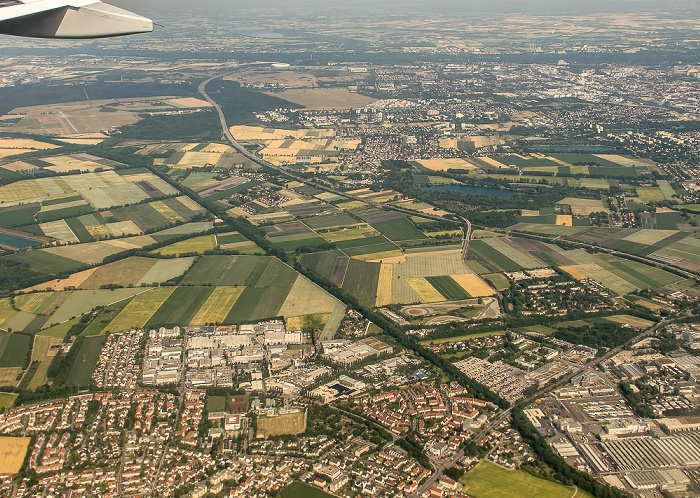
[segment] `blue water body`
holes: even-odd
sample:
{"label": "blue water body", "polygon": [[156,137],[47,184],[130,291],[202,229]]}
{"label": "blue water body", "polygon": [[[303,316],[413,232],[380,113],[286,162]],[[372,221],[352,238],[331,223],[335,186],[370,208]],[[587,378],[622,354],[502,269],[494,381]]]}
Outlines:
{"label": "blue water body", "polygon": [[561,153],[574,153],[578,152],[585,153],[596,153],[615,152],[616,150],[610,147],[604,146],[598,146],[592,145],[590,146],[541,146],[529,147],[530,150],[542,152]]}
{"label": "blue water body", "polygon": [[0,232],[0,245],[16,249],[21,249],[39,244],[40,243],[36,240],[19,236],[12,234]]}
{"label": "blue water body", "polygon": [[449,184],[447,185],[432,185],[420,187],[425,189],[445,191],[446,192],[458,192],[470,195],[476,195],[507,198],[513,197],[517,193],[511,190],[486,187],[479,187],[467,185],[455,184]]}
{"label": "blue water body", "polygon": [[254,38],[267,39],[283,39],[285,38],[283,34],[275,32],[261,28],[250,27],[248,28],[238,28],[233,31],[236,33],[248,37]]}

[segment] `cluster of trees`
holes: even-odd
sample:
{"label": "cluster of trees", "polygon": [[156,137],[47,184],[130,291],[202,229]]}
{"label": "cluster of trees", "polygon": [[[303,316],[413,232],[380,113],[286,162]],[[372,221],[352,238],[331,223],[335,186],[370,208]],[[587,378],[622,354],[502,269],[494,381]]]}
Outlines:
{"label": "cluster of trees", "polygon": [[590,326],[574,327],[560,327],[555,333],[555,338],[576,344],[580,344],[595,348],[613,348],[623,344],[635,337],[639,332],[633,328],[620,326],[620,324],[600,322]]}
{"label": "cluster of trees", "polygon": [[[633,409],[639,416],[647,418],[656,418],[653,410],[647,403],[648,396],[652,394],[649,389],[640,389],[636,392],[632,388],[630,384],[625,382],[620,382],[619,387],[623,395]],[[649,385],[644,387],[649,388]]]}

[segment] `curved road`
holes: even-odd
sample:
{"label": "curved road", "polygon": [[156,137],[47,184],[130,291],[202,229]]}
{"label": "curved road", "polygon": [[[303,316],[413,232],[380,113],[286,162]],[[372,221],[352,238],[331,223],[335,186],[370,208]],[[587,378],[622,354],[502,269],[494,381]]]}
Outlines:
{"label": "curved road", "polygon": [[[224,136],[237,151],[250,160],[260,165],[274,170],[286,176],[306,185],[354,200],[358,200],[382,209],[388,209],[413,216],[417,215],[439,221],[446,221],[443,217],[417,212],[393,206],[382,205],[335,189],[330,187],[321,185],[299,176],[282,167],[274,165],[251,152],[239,143],[231,133],[227,124],[225,116],[219,104],[206,93],[206,85],[220,76],[214,76],[201,83],[198,88],[199,93],[217,110]],[[589,248],[615,255],[633,259],[653,266],[666,269],[689,278],[698,279],[698,274],[661,262],[611,249],[603,248],[599,246],[582,242],[570,241],[566,239],[567,243],[583,248]],[[620,346],[576,369],[555,384],[546,386],[533,395],[530,400],[535,399],[567,382],[576,375],[594,366],[620,352],[624,346]],[[453,458],[437,467],[436,471],[427,482],[422,485],[414,496],[418,496],[432,485],[442,474],[445,469],[450,467],[464,455],[461,449]],[[513,407],[501,412],[481,430],[475,434],[475,440],[480,443],[490,431],[508,418]],[[472,233],[473,224],[467,219],[459,215],[463,228],[462,254],[465,259]],[[519,232],[514,233],[519,236],[549,242],[553,242],[558,238],[542,236]],[[637,341],[641,338],[656,331],[659,327],[668,324],[668,319],[639,334],[633,341]],[[495,229],[499,232],[509,234],[512,232],[502,229]]]}
{"label": "curved road", "polygon": [[[297,175],[286,168],[275,165],[259,157],[240,144],[231,133],[227,124],[225,116],[219,104],[206,93],[206,85],[220,76],[214,76],[202,82],[198,88],[199,93],[215,108],[219,116],[223,134],[232,146],[241,154],[250,160],[260,165],[274,170],[288,177],[306,185],[350,199],[364,202],[378,208],[391,210],[412,216],[419,216],[438,221],[447,221],[444,217],[414,211],[394,206],[383,205],[315,182]],[[595,250],[637,261],[654,267],[661,268],[686,278],[698,280],[700,277],[700,273],[693,272],[668,263],[612,249],[602,247],[598,245],[566,239],[562,239],[567,243],[579,248]],[[554,243],[561,238],[502,229],[473,225],[477,228],[487,229],[509,235],[513,234],[525,238]],[[467,219],[459,215],[464,233],[463,242],[463,254],[465,258],[471,236],[473,224]]]}

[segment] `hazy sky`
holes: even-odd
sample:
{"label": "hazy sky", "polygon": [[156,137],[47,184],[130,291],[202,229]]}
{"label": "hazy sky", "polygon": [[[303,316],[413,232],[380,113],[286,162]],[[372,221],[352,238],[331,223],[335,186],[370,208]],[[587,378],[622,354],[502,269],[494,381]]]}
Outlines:
{"label": "hazy sky", "polygon": [[367,12],[380,10],[397,14],[408,12],[442,13],[497,12],[520,12],[540,14],[570,12],[574,13],[659,11],[672,13],[680,11],[700,12],[700,0],[504,0],[341,0],[205,0],[201,2],[185,0],[112,0],[112,3],[138,10],[157,10],[170,8],[177,6],[178,10],[189,7],[203,13],[210,11],[214,14],[223,10],[227,12],[238,10],[253,11],[263,9],[275,9],[279,11],[308,9],[312,13],[324,13],[339,9],[346,11],[356,11],[360,14]]}

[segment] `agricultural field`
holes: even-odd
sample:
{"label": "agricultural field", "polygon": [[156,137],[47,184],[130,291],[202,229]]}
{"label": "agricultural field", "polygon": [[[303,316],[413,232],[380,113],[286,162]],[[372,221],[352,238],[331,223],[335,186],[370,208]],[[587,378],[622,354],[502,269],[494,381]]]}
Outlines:
{"label": "agricultural field", "polygon": [[169,259],[160,259],[149,257],[132,257],[73,274],[66,278],[53,280],[25,289],[24,292],[52,290],[56,291],[73,288],[80,289],[99,289],[103,286],[112,285],[126,287],[159,284],[183,275],[194,262],[194,257],[189,257]]}
{"label": "agricultural field", "polygon": [[328,498],[333,496],[314,486],[298,481],[296,481],[286,487],[281,489],[280,492],[281,496],[285,498]]}
{"label": "agricultural field", "polygon": [[190,322],[191,325],[200,325],[224,323],[229,312],[243,292],[244,287],[215,287],[192,318]]}
{"label": "agricultural field", "polygon": [[[55,337],[48,335],[35,335],[34,344],[32,352],[32,364],[35,365],[34,361],[39,363],[35,368],[33,374],[27,385],[27,389],[34,390],[48,383],[47,372],[52,361],[57,352],[51,347],[61,345],[63,341],[62,337]],[[26,372],[28,377],[30,372]]]}
{"label": "agricultural field", "polygon": [[17,333],[12,333],[2,338],[2,354],[0,354],[0,367],[4,368],[11,367],[22,367],[25,365],[27,356],[32,346],[32,342],[33,338],[29,335]]}
{"label": "agricultural field", "polygon": [[0,392],[0,410],[5,410],[14,406],[15,401],[19,394],[13,393],[8,393]]}
{"label": "agricultural field", "polygon": [[167,246],[157,249],[151,252],[164,256],[177,256],[190,253],[202,254],[206,251],[214,249],[216,246],[216,238],[214,234],[196,237],[182,241],[177,242]]}
{"label": "agricultural field", "polygon": [[[61,155],[38,158],[32,158],[15,161],[0,166],[11,171],[18,171],[22,172],[31,171],[42,169],[54,172],[59,174],[73,172],[96,172],[120,168],[127,168],[126,164],[99,157],[91,154],[83,153],[78,153],[67,155]],[[0,147],[2,143],[0,140]]]}
{"label": "agricultural field", "polygon": [[71,367],[66,380],[66,385],[79,387],[83,389],[89,387],[92,374],[96,366],[103,346],[106,340],[106,336],[93,336],[91,337],[85,337],[77,353],[75,361]]}
{"label": "agricultural field", "polygon": [[29,250],[2,257],[8,260],[17,261],[29,264],[33,270],[38,271],[47,275],[47,279],[59,272],[66,271],[74,271],[84,265],[92,265],[102,263],[106,257],[116,255],[132,249],[139,249],[167,241],[174,238],[210,230],[214,224],[210,222],[202,222],[198,223],[188,223],[174,227],[178,230],[168,229],[144,235],[66,245],[46,247]]}
{"label": "agricultural field", "polygon": [[[601,253],[592,254],[580,249],[574,250],[565,250],[555,245],[546,244],[538,241],[514,237],[504,237],[500,238],[475,240],[470,243],[469,257],[483,266],[486,271],[481,274],[519,271],[535,268],[558,267],[577,279],[591,278],[618,294],[623,295],[635,290],[658,287],[675,283],[682,279],[666,271],[636,262]],[[486,279],[497,278],[490,275]]]}
{"label": "agricultural field", "polygon": [[256,438],[266,438],[271,436],[292,435],[303,433],[306,429],[306,425],[307,411],[273,416],[262,416],[257,418],[257,427]]}
{"label": "agricultural field", "polygon": [[127,170],[122,174],[109,170],[100,172],[90,172],[81,174],[22,180],[6,185],[0,186],[0,200],[5,208],[22,204],[41,203],[50,209],[40,208],[43,212],[59,212],[86,203],[97,210],[138,203],[150,198],[164,197],[175,194],[176,190],[161,179],[150,173],[140,173],[129,175]]}
{"label": "agricultural field", "polygon": [[19,472],[23,464],[31,441],[31,437],[14,437],[2,436],[0,439],[0,468],[4,474],[15,474]]}
{"label": "agricultural field", "polygon": [[463,492],[476,498],[509,498],[515,496],[523,498],[569,498],[574,495],[575,489],[564,485],[535,477],[522,470],[507,470],[487,461],[481,461],[459,480],[464,486]]}
{"label": "agricultural field", "polygon": [[155,201],[98,212],[58,221],[42,223],[38,225],[44,235],[55,238],[65,243],[78,242],[88,242],[132,235],[137,235],[147,232],[165,229],[177,223],[185,223],[191,221],[195,218],[205,215],[206,211],[187,197],[183,196]]}
{"label": "agricultural field", "polygon": [[133,328],[142,328],[168,299],[176,289],[175,287],[159,287],[147,291],[132,299],[124,308],[104,329],[101,333],[118,332]]}
{"label": "agricultural field", "polygon": [[641,318],[633,316],[627,315],[616,315],[614,316],[609,316],[604,318],[605,321],[607,321],[624,325],[624,324],[628,324],[633,327],[641,330],[645,330],[649,328],[654,325],[654,322]]}
{"label": "agricultural field", "polygon": [[[122,301],[134,297],[121,309],[114,313],[107,308],[103,313],[110,313],[108,323],[98,315],[103,328],[93,330],[93,323],[85,330],[85,335],[125,330],[134,327],[181,324],[234,323],[282,316],[288,319],[293,318],[304,323],[313,322],[320,323],[324,336],[332,336],[344,315],[345,307],[342,303],[277,259],[265,256],[242,256],[202,256],[185,275],[182,282],[186,287],[171,287],[116,289],[131,294],[123,297]],[[139,275],[157,272],[160,264],[170,265],[183,259],[186,264],[179,264],[178,273],[185,272],[193,260],[189,258],[154,260],[150,258],[133,258],[132,262],[126,264],[132,271],[131,280],[139,279]],[[97,283],[111,273],[118,272],[125,268],[119,263],[104,271],[107,266],[98,269],[102,274],[91,274],[86,281],[97,278]],[[322,321],[307,316],[316,313],[325,315]],[[98,305],[94,298],[86,301],[85,307]],[[150,270],[145,265],[147,260],[155,261]],[[162,271],[174,271],[166,265]],[[94,292],[111,292],[99,289]],[[120,302],[115,299],[110,302]]]}
{"label": "agricultural field", "polygon": [[455,300],[493,295],[496,291],[470,268],[461,258],[461,250],[452,246],[439,246],[427,248],[417,247],[403,253],[374,261],[364,261],[355,257],[348,258],[344,255],[345,249],[303,254],[299,259],[301,264],[346,290],[366,306],[384,306],[390,304],[422,303]]}
{"label": "agricultural field", "polygon": [[345,88],[305,88],[301,89],[291,89],[268,94],[300,105],[309,110],[349,109],[363,107],[368,104],[374,102],[375,99],[350,91]]}
{"label": "agricultural field", "polygon": [[[78,174],[22,180],[0,187],[0,245],[12,249],[20,249],[55,240],[68,244],[134,235],[166,228],[176,223],[184,223],[205,215],[205,210],[186,197],[169,198],[157,201],[149,200],[174,195],[177,191],[161,179],[150,173],[122,169],[118,171],[101,171]],[[78,161],[82,164],[91,161],[110,162],[99,157],[87,161]]]}

